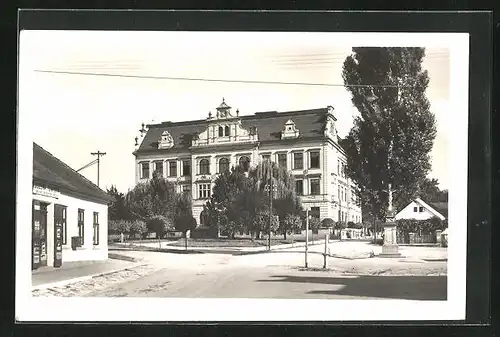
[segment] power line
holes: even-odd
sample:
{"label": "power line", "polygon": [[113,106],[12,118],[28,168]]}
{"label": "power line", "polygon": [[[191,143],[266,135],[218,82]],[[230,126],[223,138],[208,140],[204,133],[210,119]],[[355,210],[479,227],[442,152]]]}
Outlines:
{"label": "power line", "polygon": [[47,73],[51,73],[71,75],[96,76],[132,78],[149,79],[170,80],[193,81],[215,82],[232,83],[261,84],[290,85],[316,86],[337,87],[366,87],[373,88],[377,87],[386,88],[415,88],[419,86],[386,85],[380,84],[338,84],[318,83],[296,82],[268,81],[246,80],[233,80],[213,79],[199,78],[177,77],[156,76],[136,75],[113,74],[107,73],[74,72],[68,71],[46,70],[33,70],[36,72]]}
{"label": "power line", "polygon": [[76,172],[78,172],[88,167],[89,167],[97,162],[97,159],[96,159],[77,170]]}

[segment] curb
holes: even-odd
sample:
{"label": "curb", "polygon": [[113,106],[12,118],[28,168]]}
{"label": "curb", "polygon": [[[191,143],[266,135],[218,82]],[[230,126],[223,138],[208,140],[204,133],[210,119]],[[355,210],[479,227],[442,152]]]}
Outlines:
{"label": "curb", "polygon": [[124,255],[113,253],[109,253],[108,251],[108,258],[110,259],[121,260],[131,262],[138,262],[142,260],[140,259]]}
{"label": "curb", "polygon": [[137,263],[136,265],[114,269],[109,271],[93,274],[75,278],[60,281],[33,286],[31,290],[45,290],[43,289],[58,287],[89,280],[94,278],[111,274],[118,272],[135,268],[147,265],[147,263]]}

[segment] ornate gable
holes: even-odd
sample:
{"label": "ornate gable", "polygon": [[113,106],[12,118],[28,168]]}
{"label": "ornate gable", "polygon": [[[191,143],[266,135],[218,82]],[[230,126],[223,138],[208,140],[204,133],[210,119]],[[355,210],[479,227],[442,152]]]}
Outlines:
{"label": "ornate gable", "polygon": [[166,130],[164,130],[158,141],[158,148],[161,149],[169,148],[173,147],[174,143],[173,138],[170,133]]}
{"label": "ornate gable", "polygon": [[285,139],[296,138],[299,136],[299,131],[296,127],[295,123],[290,119],[285,123],[284,128],[281,133],[281,139]]}

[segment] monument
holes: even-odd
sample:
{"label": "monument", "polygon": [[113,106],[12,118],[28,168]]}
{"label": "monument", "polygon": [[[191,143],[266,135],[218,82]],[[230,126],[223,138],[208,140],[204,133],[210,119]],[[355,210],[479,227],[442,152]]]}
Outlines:
{"label": "monument", "polygon": [[[392,184],[390,182],[388,185],[388,208],[386,216],[386,220],[383,226],[384,239],[382,249],[382,253],[378,256],[383,257],[402,257],[398,250],[397,239],[397,231],[393,206],[392,188]],[[390,172],[390,161],[392,158],[392,150],[393,144],[392,139],[389,146],[388,167],[388,172]]]}
{"label": "monument", "polygon": [[389,194],[388,209],[385,223],[383,224],[384,238],[382,249],[382,253],[378,256],[383,257],[402,257],[398,250],[397,237],[397,231],[396,227],[395,216],[392,203],[392,193],[391,184],[389,184],[388,193]]}

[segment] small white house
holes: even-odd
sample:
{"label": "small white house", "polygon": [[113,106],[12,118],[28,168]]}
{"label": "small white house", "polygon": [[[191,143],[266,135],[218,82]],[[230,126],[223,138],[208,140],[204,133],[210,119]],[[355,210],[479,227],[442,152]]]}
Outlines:
{"label": "small white house", "polygon": [[417,198],[411,202],[399,212],[396,214],[395,218],[396,220],[405,219],[426,220],[435,217],[439,218],[441,220],[445,220],[447,215],[447,207],[438,207],[434,205],[431,205],[425,202],[421,198]]}
{"label": "small white house", "polygon": [[108,203],[112,200],[104,191],[38,145],[33,143],[32,239],[32,270],[41,267],[60,267],[64,262],[94,260],[106,260],[108,256],[107,238],[108,230]]}

